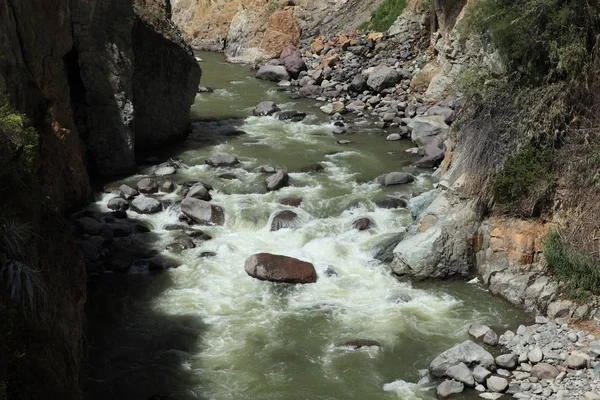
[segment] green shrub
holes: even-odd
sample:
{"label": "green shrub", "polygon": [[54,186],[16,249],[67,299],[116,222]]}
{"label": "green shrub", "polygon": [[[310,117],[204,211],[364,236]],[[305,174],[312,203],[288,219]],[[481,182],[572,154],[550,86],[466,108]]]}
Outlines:
{"label": "green shrub", "polygon": [[389,29],[406,7],[406,0],[384,0],[384,2],[372,13],[370,21],[364,23],[359,26],[359,29],[363,30],[367,29],[378,32],[384,32]]}
{"label": "green shrub", "polygon": [[5,97],[0,96],[0,175],[18,175],[22,178],[25,175],[34,175],[36,171],[38,162],[38,136],[36,131],[28,122],[27,118],[13,109],[8,101]]}
{"label": "green shrub", "polygon": [[590,295],[596,295],[600,294],[600,264],[591,258],[571,250],[566,247],[560,235],[557,231],[550,231],[544,241],[544,255],[548,263],[548,267],[561,281],[565,282],[565,290],[567,295],[574,300],[580,301],[584,301],[588,299]]}
{"label": "green shrub", "polygon": [[600,33],[600,7],[597,1],[569,0],[482,0],[473,7],[469,21],[469,25],[489,38],[500,53],[506,63],[508,70],[514,74],[518,81],[528,84],[549,80],[580,80],[592,61],[592,54]]}
{"label": "green shrub", "polygon": [[[545,197],[549,182],[554,179],[551,170],[555,154],[554,149],[539,149],[530,145],[508,158],[501,171],[493,178],[492,187],[496,200],[499,204],[513,209],[519,214],[526,216],[532,216],[527,214],[535,214],[540,201]],[[524,205],[523,200],[530,200]]]}

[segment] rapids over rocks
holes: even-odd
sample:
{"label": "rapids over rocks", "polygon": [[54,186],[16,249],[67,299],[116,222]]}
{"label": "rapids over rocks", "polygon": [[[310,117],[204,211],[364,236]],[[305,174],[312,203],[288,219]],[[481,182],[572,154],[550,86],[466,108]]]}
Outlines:
{"label": "rapids over rocks", "polygon": [[[374,257],[381,242],[402,232],[412,219],[406,208],[389,208],[389,196],[404,197],[431,189],[430,171],[402,166],[409,158],[410,141],[387,142],[385,133],[366,120],[345,119],[345,134],[333,135],[337,127],[309,100],[289,100],[288,93],[270,83],[254,79],[247,67],[227,64],[221,55],[202,52],[203,83],[215,91],[198,94],[192,113],[198,119],[188,140],[155,156],[160,160],[179,159],[177,172],[167,177],[154,176],[157,166],[142,167],[137,175],[110,184],[135,186],[142,178],[153,177],[160,182],[170,179],[178,186],[187,181],[200,181],[213,187],[210,203],[224,209],[224,226],[193,226],[212,238],[195,241],[195,247],[183,250],[168,247],[182,231],[166,229],[180,222],[180,191],[147,195],[161,201],[162,211],[150,215],[127,210],[128,218],[151,230],[115,239],[132,248],[142,246],[177,266],[157,273],[136,262],[125,272],[105,271],[91,276],[87,308],[88,324],[87,334],[86,399],[186,399],[244,400],[269,399],[435,399],[435,385],[421,380],[420,373],[439,352],[467,339],[467,328],[474,323],[483,323],[502,331],[516,326],[528,317],[474,284],[461,282],[411,283],[396,280],[388,267]],[[264,252],[296,258],[314,264],[318,281],[304,285],[279,285],[250,277],[243,268],[247,257]],[[260,117],[250,116],[255,105],[264,100],[274,101],[281,109],[307,113],[303,121],[279,120],[276,116]],[[289,186],[268,192],[264,181],[271,175],[256,170],[262,164],[289,171]],[[416,176],[413,183],[384,187],[374,179],[391,171],[406,171]],[[240,162],[230,167],[210,167],[204,160],[215,151],[236,155]],[[292,224],[273,229],[275,215],[287,209],[298,215]],[[112,211],[106,206],[114,194],[101,194],[87,209],[106,214]],[[352,223],[361,218],[370,218],[370,226],[360,225],[363,230],[355,229]]]}

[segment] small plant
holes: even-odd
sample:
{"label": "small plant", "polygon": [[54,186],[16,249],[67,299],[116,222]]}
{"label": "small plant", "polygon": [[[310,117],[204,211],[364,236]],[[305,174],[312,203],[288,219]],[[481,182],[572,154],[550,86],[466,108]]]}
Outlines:
{"label": "small plant", "polygon": [[373,12],[369,21],[360,25],[358,29],[363,30],[370,30],[378,32],[384,32],[388,30],[404,10],[407,4],[406,0],[384,0],[384,2]]}
{"label": "small plant", "polygon": [[600,263],[591,258],[569,249],[565,245],[560,235],[557,231],[553,230],[549,232],[544,241],[544,255],[552,272],[561,280],[565,282],[565,293],[573,300],[582,302],[588,300],[591,295],[596,295],[600,294]]}

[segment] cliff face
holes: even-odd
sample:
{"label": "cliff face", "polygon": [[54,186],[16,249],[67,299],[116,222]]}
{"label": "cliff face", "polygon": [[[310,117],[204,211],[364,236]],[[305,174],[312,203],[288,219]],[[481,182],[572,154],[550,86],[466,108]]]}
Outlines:
{"label": "cliff face", "polygon": [[[27,116],[37,132],[39,155],[32,180],[27,187],[6,187],[9,182],[3,182],[1,219],[11,218],[29,227],[34,232],[27,244],[27,253],[35,256],[37,270],[44,288],[39,308],[18,309],[0,301],[0,360],[0,398],[23,399],[59,398],[70,399],[82,398],[79,379],[83,360],[83,306],[86,296],[85,269],[80,251],[73,241],[70,224],[63,217],[65,211],[88,198],[90,192],[88,170],[105,175],[125,173],[134,169],[134,151],[139,140],[141,146],[158,145],[184,135],[187,128],[189,111],[200,77],[200,70],[189,48],[182,42],[172,24],[166,19],[170,13],[169,2],[91,0],[40,0],[36,1],[0,0],[0,94],[10,99],[13,108]],[[12,157],[3,153],[3,159]]]}

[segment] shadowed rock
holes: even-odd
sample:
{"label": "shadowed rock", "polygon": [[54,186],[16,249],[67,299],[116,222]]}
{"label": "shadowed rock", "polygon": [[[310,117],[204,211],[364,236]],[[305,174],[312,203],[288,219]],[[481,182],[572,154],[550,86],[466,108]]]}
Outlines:
{"label": "shadowed rock", "polygon": [[260,253],[252,256],[247,259],[244,266],[246,273],[252,277],[263,280],[279,283],[302,284],[314,283],[317,279],[317,275],[315,270],[313,264],[290,257],[265,253]]}

